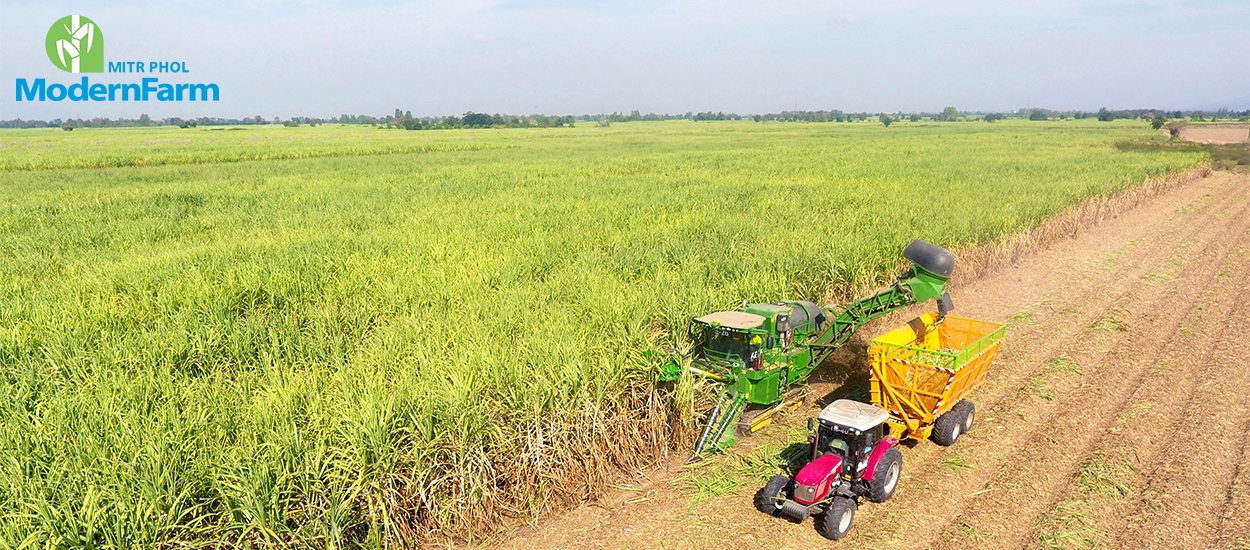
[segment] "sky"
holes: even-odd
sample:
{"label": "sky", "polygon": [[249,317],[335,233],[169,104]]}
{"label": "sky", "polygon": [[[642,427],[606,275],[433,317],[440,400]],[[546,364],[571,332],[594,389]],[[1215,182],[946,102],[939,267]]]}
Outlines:
{"label": "sky", "polygon": [[[934,112],[950,105],[964,111],[1005,111],[1028,107],[1068,110],[1155,108],[1168,110],[1250,108],[1250,0],[1081,1],[1009,2],[778,0],[487,0],[402,2],[381,0],[311,2],[294,0],[34,1],[0,0],[0,118],[183,117],[329,117],[347,114],[383,115],[400,108],[417,116],[459,115],[467,111],[515,114],[673,113],[718,111],[748,114],[801,110]],[[71,84],[81,79],[52,66],[43,46],[50,24],[71,13],[91,17],[105,37],[105,61],[184,61],[189,74],[89,74],[92,83],[124,83],[154,76],[168,83],[216,83],[222,91],[219,102],[16,102],[16,78]]]}

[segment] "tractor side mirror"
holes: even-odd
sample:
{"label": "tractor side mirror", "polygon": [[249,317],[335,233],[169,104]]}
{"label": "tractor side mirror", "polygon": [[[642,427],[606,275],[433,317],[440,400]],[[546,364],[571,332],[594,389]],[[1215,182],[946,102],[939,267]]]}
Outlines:
{"label": "tractor side mirror", "polygon": [[807,429],[809,432],[814,430],[815,428],[815,418],[809,417],[807,421]]}

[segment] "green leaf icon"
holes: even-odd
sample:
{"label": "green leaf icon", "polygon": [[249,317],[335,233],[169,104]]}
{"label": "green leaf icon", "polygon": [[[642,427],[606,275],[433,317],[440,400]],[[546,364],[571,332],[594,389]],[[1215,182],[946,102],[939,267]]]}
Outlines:
{"label": "green leaf icon", "polygon": [[88,18],[80,15],[70,15],[57,20],[48,31],[46,39],[46,48],[50,61],[58,68],[64,71],[74,73],[97,73],[104,72],[104,41],[102,32],[97,24]]}

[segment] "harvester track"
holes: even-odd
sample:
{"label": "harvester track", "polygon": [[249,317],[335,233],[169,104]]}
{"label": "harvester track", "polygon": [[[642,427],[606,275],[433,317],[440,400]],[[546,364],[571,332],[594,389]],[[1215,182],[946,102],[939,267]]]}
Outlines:
{"label": "harvester track", "polygon": [[[1250,277],[1250,177],[1216,173],[1173,189],[1115,219],[953,292],[958,314],[1010,323],[1008,342],[985,383],[971,398],[978,404],[978,426],[948,449],[924,442],[905,450],[904,476],[897,495],[886,504],[861,507],[853,531],[839,544],[873,548],[1017,548],[1094,546],[1148,548],[1250,548],[1250,455],[1243,446],[1250,434],[1249,306],[1243,294]],[[679,473],[661,469],[634,483],[631,490],[515,533],[504,548],[619,547],[689,548],[723,546],[728,533],[737,548],[827,548],[810,524],[780,522],[752,511],[750,496],[759,484],[751,479],[738,492],[696,504],[671,480]],[[914,309],[866,327],[864,335],[877,334],[917,314]],[[842,353],[822,368],[840,373],[864,368]],[[814,409],[805,406],[782,423],[799,425]],[[814,398],[838,388],[814,386]],[[749,443],[731,452],[752,453]],[[764,431],[784,433],[782,425]]]}

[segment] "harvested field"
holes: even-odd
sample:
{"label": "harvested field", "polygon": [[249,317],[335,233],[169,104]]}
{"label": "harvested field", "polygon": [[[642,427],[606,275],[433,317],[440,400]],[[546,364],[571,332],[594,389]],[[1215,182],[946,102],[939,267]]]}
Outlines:
{"label": "harvested field", "polygon": [[1250,141],[1250,126],[1240,125],[1190,125],[1181,128],[1179,137],[1186,141],[1203,143],[1220,144],[1241,143]]}
{"label": "harvested field", "polygon": [[[1216,172],[1166,191],[1133,210],[953,291],[958,314],[1009,323],[1008,341],[985,386],[971,396],[978,407],[978,426],[951,448],[923,442],[904,449],[903,481],[889,503],[861,505],[852,534],[838,544],[846,548],[1250,548],[1250,455],[1243,447],[1250,433],[1250,369],[1246,369],[1250,307],[1243,295],[1250,273],[1250,177]],[[601,503],[585,505],[563,517],[517,531],[501,548],[669,548],[722,547],[728,535],[739,548],[829,548],[809,522],[798,525],[755,512],[750,495],[773,473],[788,442],[802,442],[804,420],[818,409],[809,405],[725,456],[687,470],[672,462],[669,468],[643,472]],[[863,344],[840,351],[825,368],[827,378],[813,388],[819,405],[843,396],[863,397],[867,370]],[[915,308],[869,327],[860,334],[876,335],[918,313]]]}

